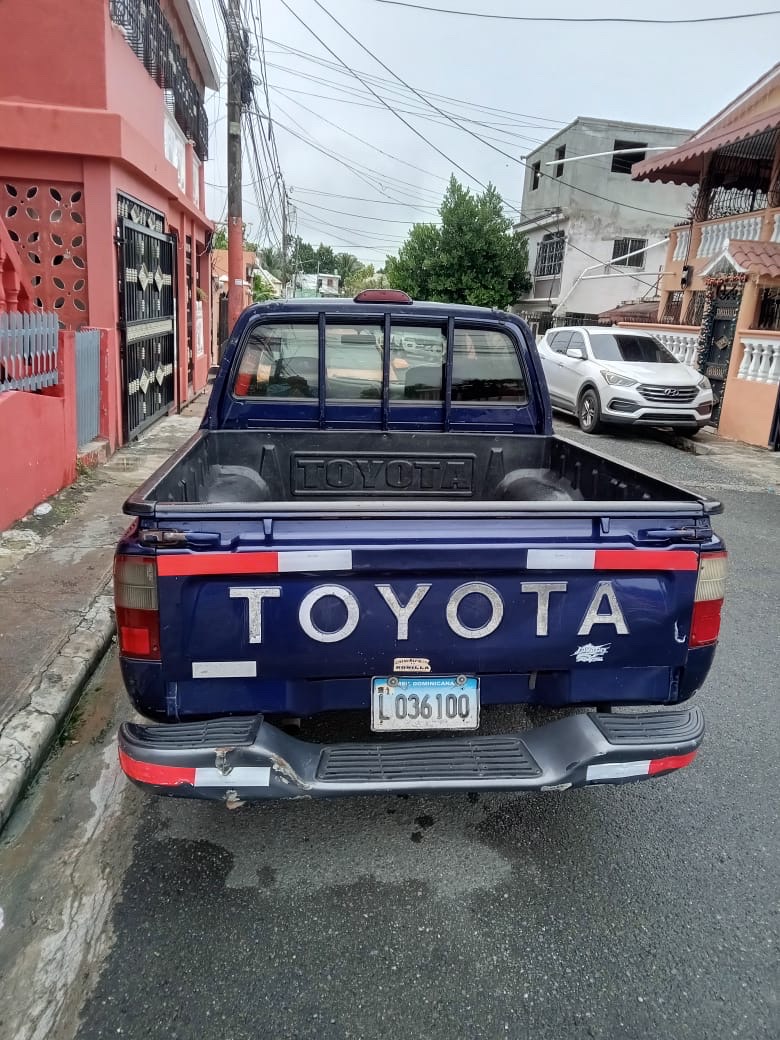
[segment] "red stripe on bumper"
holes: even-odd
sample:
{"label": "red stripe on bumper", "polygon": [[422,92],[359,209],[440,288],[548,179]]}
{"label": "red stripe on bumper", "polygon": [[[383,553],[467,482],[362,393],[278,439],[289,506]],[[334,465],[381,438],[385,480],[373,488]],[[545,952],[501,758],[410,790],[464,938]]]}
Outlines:
{"label": "red stripe on bumper", "polygon": [[602,549],[595,552],[595,570],[620,570],[697,571],[699,562],[697,552],[687,550],[620,550]]}
{"label": "red stripe on bumper", "polygon": [[157,559],[158,574],[163,577],[179,576],[278,573],[279,567],[278,552],[258,552],[160,555]]}
{"label": "red stripe on bumper", "polygon": [[184,785],[195,786],[196,768],[156,765],[138,761],[131,758],[120,749],[119,754],[119,760],[121,768],[128,777],[139,782],[156,786],[170,787]]}
{"label": "red stripe on bumper", "polygon": [[698,752],[695,750],[691,752],[683,755],[671,756],[651,760],[649,764],[648,775],[652,775],[677,769],[687,766],[692,762]]}

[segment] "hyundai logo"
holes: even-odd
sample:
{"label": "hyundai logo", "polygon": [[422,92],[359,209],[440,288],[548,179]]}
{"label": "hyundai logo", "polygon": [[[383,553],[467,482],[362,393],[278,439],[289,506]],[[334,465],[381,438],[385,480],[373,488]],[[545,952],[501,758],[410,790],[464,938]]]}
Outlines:
{"label": "hyundai logo", "polygon": [[678,389],[674,388],[664,388],[664,395],[668,397],[676,397],[679,393]]}

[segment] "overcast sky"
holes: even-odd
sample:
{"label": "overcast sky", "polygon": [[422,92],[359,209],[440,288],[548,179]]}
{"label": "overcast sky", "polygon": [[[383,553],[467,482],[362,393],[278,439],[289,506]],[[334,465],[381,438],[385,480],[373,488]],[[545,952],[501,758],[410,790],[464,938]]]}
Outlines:
{"label": "overcast sky", "polygon": [[[696,129],[777,61],[780,17],[695,25],[665,25],[510,23],[415,11],[370,0],[321,0],[322,4],[393,71],[417,89],[452,99],[434,102],[473,128],[519,159],[579,114]],[[298,232],[307,241],[324,242],[380,266],[388,252],[395,252],[414,220],[432,220],[451,171],[472,187],[479,187],[434,150],[433,144],[481,182],[493,181],[507,201],[520,202],[524,169],[448,123],[408,92],[341,31],[312,0],[287,0],[291,7],[351,69],[391,80],[373,87],[395,108],[416,109],[420,114],[402,113],[431,143],[422,141],[342,69],[328,68],[284,50],[292,47],[322,61],[339,65],[321,44],[276,0],[241,0],[249,23],[261,4],[271,107],[281,167],[297,213]],[[605,16],[670,18],[702,17],[773,8],[770,0],[656,0],[651,4],[625,0],[548,0],[540,5],[511,0],[411,0],[436,6],[494,13],[584,17]],[[206,168],[208,213],[214,221],[225,220],[226,194],[224,95],[208,94],[207,105],[211,129],[211,157]],[[250,238],[279,241],[278,215],[268,231],[251,183],[257,176],[251,157],[245,155],[244,217]],[[198,0],[224,80],[224,31],[217,0]],[[351,170],[293,135],[291,131],[337,155]],[[261,86],[257,94],[266,110]]]}

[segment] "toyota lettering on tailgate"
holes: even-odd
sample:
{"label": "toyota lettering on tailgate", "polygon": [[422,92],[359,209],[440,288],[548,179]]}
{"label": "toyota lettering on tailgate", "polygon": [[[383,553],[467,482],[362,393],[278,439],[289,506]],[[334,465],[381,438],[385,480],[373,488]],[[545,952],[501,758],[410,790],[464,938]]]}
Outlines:
{"label": "toyota lettering on tailgate", "polygon": [[[301,600],[298,611],[298,620],[303,633],[318,643],[335,643],[348,638],[358,626],[361,614],[361,606],[355,594],[346,587],[336,584],[323,584],[310,589]],[[464,639],[475,640],[486,638],[495,632],[504,621],[505,603],[499,591],[491,585],[483,582],[468,582],[455,588],[448,598],[445,609],[446,624],[454,635]],[[595,625],[612,625],[617,636],[629,635],[629,629],[612,582],[605,580],[598,582],[577,630],[577,636],[589,636]],[[374,585],[377,596],[396,619],[398,641],[409,640],[410,622],[431,588],[431,584],[418,584],[404,603],[390,584],[379,583]],[[552,596],[565,595],[568,589],[568,581],[528,581],[519,583],[518,590],[527,599],[529,612],[535,611],[535,634],[539,637],[549,636],[549,614]],[[282,587],[277,585],[229,588],[230,599],[247,601],[248,642],[255,645],[263,642],[263,604],[268,599],[279,599],[284,595]],[[345,618],[339,627],[329,631],[321,629],[313,619],[314,607],[327,597],[340,601],[345,609]],[[460,618],[460,605],[469,596],[481,597],[485,601],[488,617],[479,627],[469,627]]]}

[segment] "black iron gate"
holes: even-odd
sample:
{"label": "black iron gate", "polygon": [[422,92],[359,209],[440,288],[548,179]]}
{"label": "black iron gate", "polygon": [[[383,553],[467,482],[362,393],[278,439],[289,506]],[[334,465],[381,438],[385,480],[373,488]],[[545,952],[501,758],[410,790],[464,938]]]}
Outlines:
{"label": "black iron gate", "polygon": [[192,239],[189,235],[185,237],[185,271],[186,293],[186,309],[187,319],[186,323],[187,339],[187,360],[188,384],[191,389],[194,368],[193,357],[194,353],[193,338],[193,253]]}
{"label": "black iron gate", "polygon": [[175,238],[164,233],[164,219],[162,215],[124,196],[120,196],[118,206],[119,279],[120,321],[124,389],[123,420],[125,439],[131,439],[145,427],[168,412],[175,400],[176,344]]}
{"label": "black iron gate", "polygon": [[714,401],[711,423],[717,426],[719,422],[735,332],[737,319],[742,297],[742,286],[736,288],[724,287],[718,290],[712,305],[713,310],[711,328],[701,366],[703,374],[709,379],[712,386]]}

